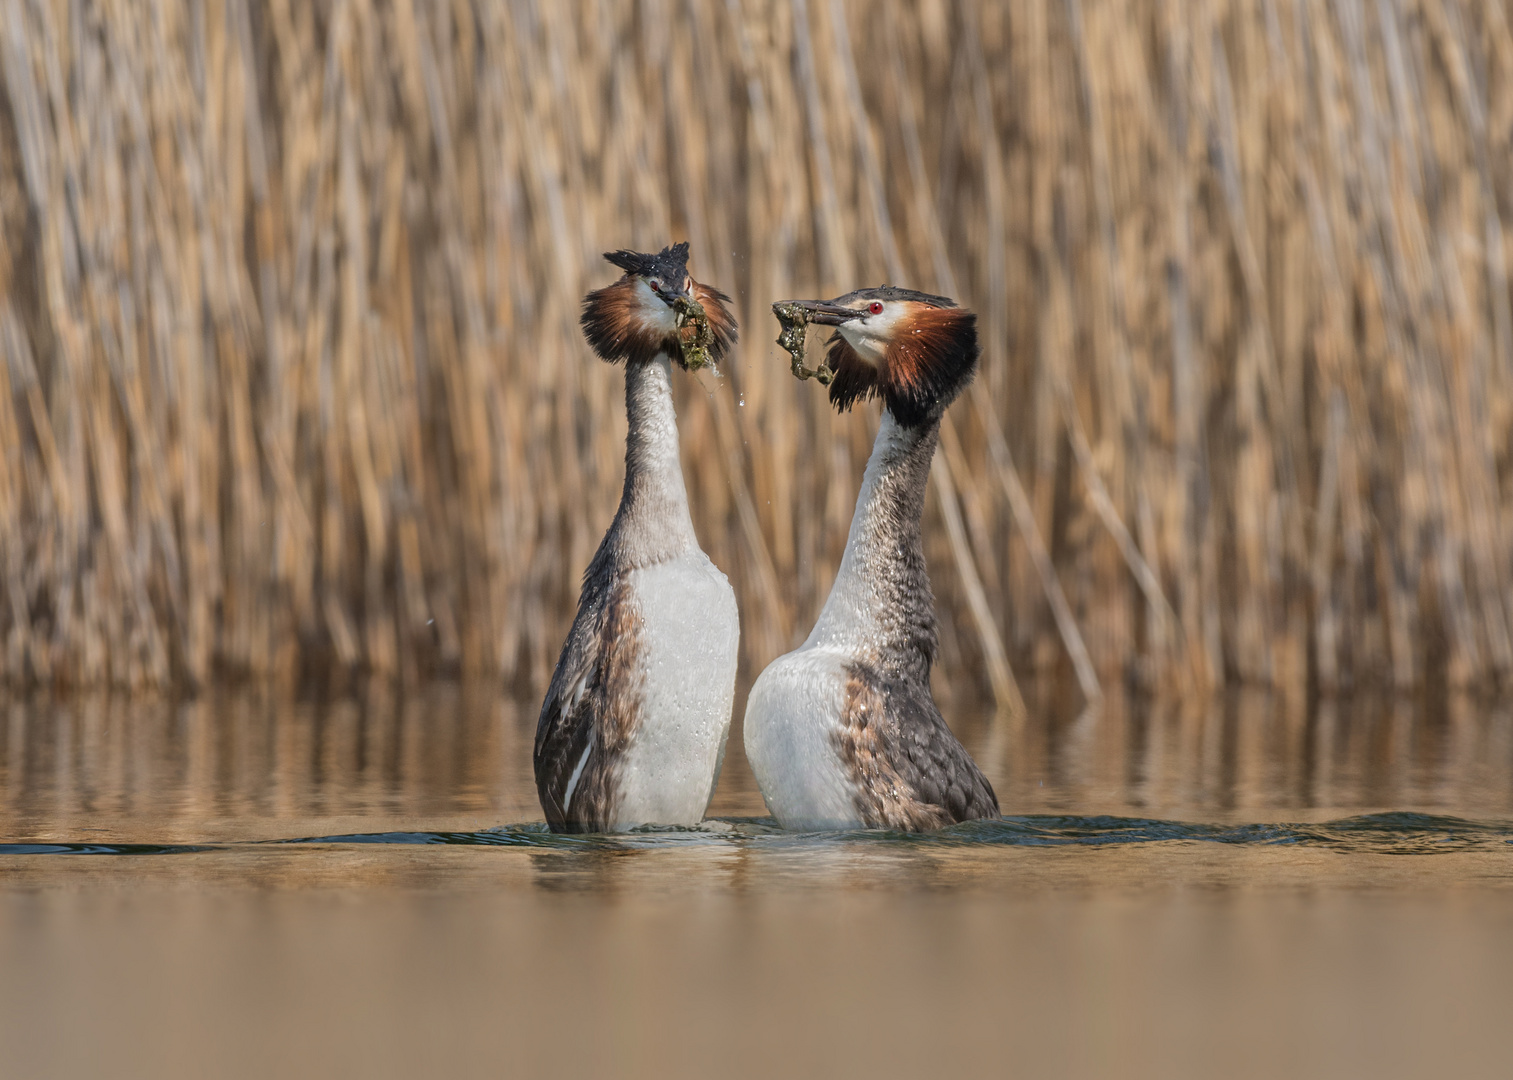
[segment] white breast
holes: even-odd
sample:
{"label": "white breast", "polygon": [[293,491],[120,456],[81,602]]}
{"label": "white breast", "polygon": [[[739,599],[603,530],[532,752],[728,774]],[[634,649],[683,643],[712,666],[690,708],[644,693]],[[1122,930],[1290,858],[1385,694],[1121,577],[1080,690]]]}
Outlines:
{"label": "white breast", "polygon": [[695,824],[702,820],[718,777],[731,721],[740,628],[734,594],[726,578],[698,548],[680,558],[630,573],[630,585],[642,618],[641,655],[645,673],[642,716],[620,768],[619,829],[644,824]]}
{"label": "white breast", "polygon": [[749,695],[744,721],[744,748],[769,810],[783,828],[808,831],[862,827],[862,823],[853,802],[853,784],[833,745],[844,700],[846,655],[826,649],[807,646],[773,661],[759,676]]}

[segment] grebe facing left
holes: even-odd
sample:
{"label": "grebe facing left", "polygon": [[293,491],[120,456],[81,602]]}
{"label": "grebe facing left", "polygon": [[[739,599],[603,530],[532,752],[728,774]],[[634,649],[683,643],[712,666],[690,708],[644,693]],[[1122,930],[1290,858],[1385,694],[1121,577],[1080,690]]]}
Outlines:
{"label": "grebe facing left", "polygon": [[672,363],[688,367],[690,331],[697,322],[701,350],[718,362],[737,339],[736,323],[725,306],[729,297],[687,276],[688,244],[680,243],[653,255],[619,250],[604,257],[625,272],[616,283],[586,295],[581,325],[592,348],[604,361],[625,363],[628,430],[624,487],[617,514],[585,573],[579,607],[540,713],[533,757],[538,794],[549,825],[556,832],[622,831],[643,824],[693,825],[703,819],[722,763],[732,712],[738,641],[737,609],[730,583],[702,551],[694,534],[681,468],[671,386]]}
{"label": "grebe facing left", "polygon": [[802,301],[773,307],[801,310],[807,322],[837,327],[828,355],[831,403],[841,412],[870,395],[882,398],[884,409],[835,582],[813,631],[799,649],[775,660],[758,676],[748,699],[744,723],[745,749],[767,806],[784,829],[886,828],[918,832],[1000,814],[992,787],[940,716],[928,682],[937,647],[936,619],[920,534],[920,521],[941,415],[974,374],[979,351],[974,315],[947,298],[885,286],[860,290],[827,302]]}

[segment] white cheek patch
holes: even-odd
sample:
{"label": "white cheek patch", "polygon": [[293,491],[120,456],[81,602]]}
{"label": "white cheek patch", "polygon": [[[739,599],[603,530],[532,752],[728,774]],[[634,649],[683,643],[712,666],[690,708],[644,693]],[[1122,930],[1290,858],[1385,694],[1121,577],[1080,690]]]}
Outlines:
{"label": "white cheek patch", "polygon": [[885,303],[882,312],[842,324],[838,329],[861,358],[876,366],[882,362],[889,342],[895,335],[901,322],[905,320],[909,313],[906,305],[899,303]]}
{"label": "white cheek patch", "polygon": [[636,278],[633,287],[635,303],[635,317],[643,330],[660,334],[672,334],[676,329],[675,314],[672,308],[654,293],[644,279]]}

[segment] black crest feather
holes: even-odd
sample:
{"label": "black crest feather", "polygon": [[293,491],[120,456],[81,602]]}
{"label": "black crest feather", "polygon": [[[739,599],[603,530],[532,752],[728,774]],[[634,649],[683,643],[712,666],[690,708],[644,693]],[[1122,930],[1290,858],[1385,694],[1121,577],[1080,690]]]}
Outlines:
{"label": "black crest feather", "polygon": [[906,301],[919,303],[936,308],[957,308],[957,303],[951,298],[896,286],[885,284],[881,286],[862,288],[835,298],[827,303],[850,306],[857,300]]}
{"label": "black crest feather", "polygon": [[687,240],[664,248],[657,254],[640,253],[624,249],[604,253],[603,257],[612,264],[633,275],[649,278],[660,278],[679,286],[687,273],[687,262],[690,248]]}

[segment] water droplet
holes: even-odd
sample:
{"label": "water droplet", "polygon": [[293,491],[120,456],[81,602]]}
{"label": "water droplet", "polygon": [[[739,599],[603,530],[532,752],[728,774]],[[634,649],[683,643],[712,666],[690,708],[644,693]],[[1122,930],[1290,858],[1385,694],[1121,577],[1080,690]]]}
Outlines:
{"label": "water droplet", "polygon": [[744,398],[744,394],[740,394],[738,400],[738,407],[744,407],[745,403]]}

